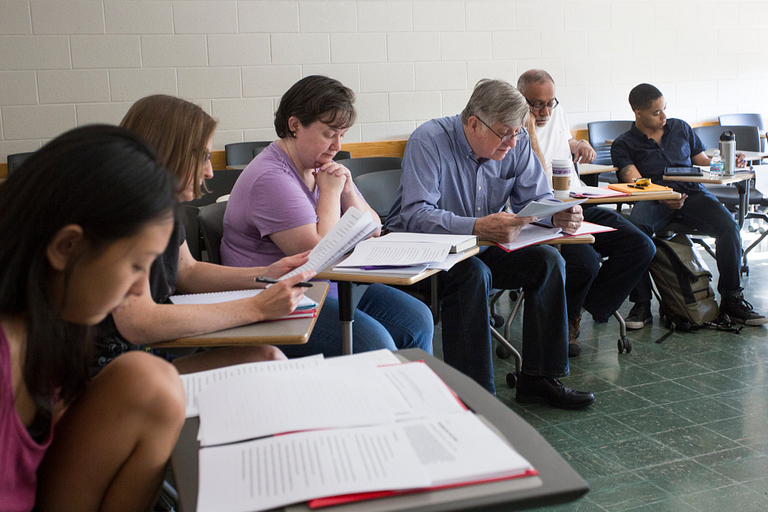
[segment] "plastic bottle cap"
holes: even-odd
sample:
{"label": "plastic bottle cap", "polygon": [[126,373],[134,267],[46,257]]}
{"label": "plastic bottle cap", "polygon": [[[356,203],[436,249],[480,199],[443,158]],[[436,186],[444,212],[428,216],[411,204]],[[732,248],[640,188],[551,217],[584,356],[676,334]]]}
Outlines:
{"label": "plastic bottle cap", "polygon": [[723,141],[734,141],[735,139],[735,133],[729,130],[727,130],[721,133],[720,140]]}

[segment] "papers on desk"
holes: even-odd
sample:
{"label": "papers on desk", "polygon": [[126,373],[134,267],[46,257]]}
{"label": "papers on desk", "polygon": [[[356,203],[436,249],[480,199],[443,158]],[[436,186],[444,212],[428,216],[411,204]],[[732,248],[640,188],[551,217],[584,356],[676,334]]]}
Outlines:
{"label": "papers on desk", "polygon": [[496,245],[508,252],[544,242],[572,236],[601,233],[615,230],[615,228],[609,227],[587,222],[582,222],[580,227],[575,233],[571,234],[563,232],[560,228],[550,227],[537,223],[533,223],[526,225],[516,239],[509,243],[502,244],[498,243]]}
{"label": "papers on desk", "polygon": [[406,490],[410,492],[448,485],[466,485],[488,479],[511,478],[536,474],[535,469],[479,418],[467,410],[437,375],[423,362],[372,366],[379,362],[391,363],[396,358],[381,351],[376,354],[345,356],[322,361],[330,364],[236,376],[207,387],[198,395],[203,446],[215,439],[222,442],[268,436],[260,439],[202,448],[199,453],[200,477],[197,509],[201,512],[217,510],[264,510],[322,497],[312,507],[387,495]]}
{"label": "papers on desk", "polygon": [[543,219],[551,216],[559,212],[567,209],[575,205],[581,204],[587,199],[584,199],[562,202],[556,199],[543,199],[539,201],[531,201],[522,209],[516,213],[516,216],[523,217],[536,217],[539,219]]}
{"label": "papers on desk", "polygon": [[570,196],[576,198],[597,198],[614,197],[627,196],[631,194],[609,189],[606,187],[594,187],[582,185],[574,188],[570,192]]}
{"label": "papers on desk", "polygon": [[281,277],[282,280],[307,270],[319,271],[324,269],[380,228],[380,224],[373,222],[370,212],[362,213],[354,207],[350,207],[333,227],[310,252],[308,262]]}
{"label": "papers on desk", "polygon": [[[242,290],[193,294],[172,295],[169,299],[174,305],[205,304],[215,304],[254,297],[264,290],[262,289],[248,289]],[[289,314],[273,320],[287,320],[305,318],[312,318],[317,316],[317,311],[318,303],[306,296],[300,300],[299,304],[293,312]]]}
{"label": "papers on desk", "polygon": [[346,273],[356,273],[365,274],[373,271],[393,274],[414,275],[422,272],[429,268],[448,270],[462,258],[460,253],[477,245],[477,237],[473,235],[453,235],[410,233],[391,233],[382,237],[368,239],[358,244],[351,255],[335,265],[334,270]]}

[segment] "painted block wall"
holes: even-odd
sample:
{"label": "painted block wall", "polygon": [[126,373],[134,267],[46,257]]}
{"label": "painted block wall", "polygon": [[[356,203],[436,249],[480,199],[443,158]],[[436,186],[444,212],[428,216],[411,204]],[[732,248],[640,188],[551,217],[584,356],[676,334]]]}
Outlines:
{"label": "painted block wall", "polygon": [[483,77],[502,78],[514,83],[522,71],[536,67],[547,69],[557,81],[557,96],[568,112],[571,128],[584,128],[589,121],[632,118],[626,99],[629,89],[640,82],[652,82],[666,94],[669,115],[693,122],[715,121],[719,113],[768,111],[768,2],[762,1],[481,1],[135,1],[30,1],[4,0],[0,2],[0,156],[34,149],[67,128],[95,122],[117,123],[134,100],[151,93],[175,94],[198,103],[221,122],[213,145],[219,150],[228,142],[273,139],[272,115],[281,94],[298,79],[309,74],[329,74],[356,91],[359,120],[345,138],[350,142],[405,138],[423,120],[461,112],[474,84]]}

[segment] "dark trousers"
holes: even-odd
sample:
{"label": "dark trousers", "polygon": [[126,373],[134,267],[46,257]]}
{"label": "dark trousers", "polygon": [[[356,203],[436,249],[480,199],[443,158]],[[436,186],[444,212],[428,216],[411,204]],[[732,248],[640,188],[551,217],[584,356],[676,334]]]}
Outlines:
{"label": "dark trousers", "polygon": [[[566,289],[568,318],[573,319],[581,314],[582,307],[588,311],[596,322],[606,322],[621,305],[642,277],[648,275],[648,266],[655,253],[655,247],[650,238],[626,219],[614,211],[596,207],[587,207],[584,211],[585,221],[615,228],[616,231],[594,234],[595,242],[591,245],[583,244],[561,245],[561,253],[566,263]],[[601,264],[601,258],[608,258]]]}
{"label": "dark trousers", "polygon": [[522,287],[525,294],[523,324],[522,370],[527,374],[558,378],[568,375],[566,302],[565,297],[565,264],[557,250],[550,246],[533,246],[508,253],[496,247],[490,247],[477,256],[460,262],[441,276],[443,354],[445,362],[472,378],[490,392],[495,394],[488,303],[488,297],[492,288],[507,289]]}
{"label": "dark trousers", "polygon": [[[637,202],[634,206],[629,220],[649,236],[659,229],[665,226],[677,211],[680,215],[680,222],[688,226],[715,238],[716,244],[716,260],[719,274],[718,291],[722,297],[732,297],[741,293],[740,278],[741,239],[738,225],[727,210],[710,192],[704,189],[698,192],[690,192],[681,209],[673,210],[658,201],[649,201]],[[646,302],[652,299],[650,274],[646,273],[630,296],[631,302]]]}

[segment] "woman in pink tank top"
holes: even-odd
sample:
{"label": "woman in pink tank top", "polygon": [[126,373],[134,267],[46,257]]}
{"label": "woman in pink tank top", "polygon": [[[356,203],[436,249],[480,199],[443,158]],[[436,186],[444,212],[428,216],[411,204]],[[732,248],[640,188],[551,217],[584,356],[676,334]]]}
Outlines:
{"label": "woman in pink tank top", "polygon": [[162,359],[140,352],[122,355],[90,381],[88,371],[93,344],[88,331],[128,297],[145,293],[148,269],[166,246],[173,226],[174,180],[156,161],[154,153],[140,138],[121,128],[99,125],[76,129],[59,136],[29,157],[0,187],[0,425],[0,508],[4,511],[42,511],[149,510],[154,502],[170,455],[184,420],[184,392],[175,368]]}

